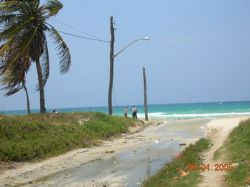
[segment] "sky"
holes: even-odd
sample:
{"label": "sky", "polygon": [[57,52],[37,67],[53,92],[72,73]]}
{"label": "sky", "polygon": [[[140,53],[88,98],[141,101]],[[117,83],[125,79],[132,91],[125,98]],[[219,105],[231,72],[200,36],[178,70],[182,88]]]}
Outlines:
{"label": "sky", "polygon": [[[143,80],[142,67],[146,68],[148,83],[148,103],[153,104],[184,103],[222,101],[237,101],[250,100],[249,72],[250,68],[250,0],[166,0],[151,1],[139,0],[128,0],[124,1],[110,0],[103,1],[99,0],[76,0],[72,1],[66,0],[61,0],[64,6],[57,16],[50,19],[49,23],[55,26],[58,30],[87,37],[95,37],[107,41],[111,40],[109,26],[110,16],[114,16],[115,24],[115,51],[117,52],[133,40],[147,36],[150,37],[150,41],[139,41],[115,58],[115,70],[113,100],[113,105],[130,105],[143,103]],[[46,108],[63,108],[101,106],[107,106],[109,75],[109,43],[87,40],[62,34],[71,51],[72,63],[70,70],[67,74],[61,75],[59,71],[59,61],[53,42],[49,42],[50,61],[51,67],[50,76],[45,88]],[[26,100],[24,90],[11,97],[4,96],[4,92],[0,90],[0,111],[26,108]],[[35,90],[37,82],[37,76],[34,63],[27,77],[27,84],[30,97],[31,109],[39,109],[39,94]]]}

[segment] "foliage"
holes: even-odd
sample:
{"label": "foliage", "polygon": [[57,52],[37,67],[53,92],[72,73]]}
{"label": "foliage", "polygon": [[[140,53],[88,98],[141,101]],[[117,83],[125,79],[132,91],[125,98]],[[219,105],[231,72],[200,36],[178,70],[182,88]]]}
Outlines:
{"label": "foliage", "polygon": [[75,113],[69,114],[59,113],[57,114],[40,114],[24,116],[7,117],[1,116],[0,123],[0,161],[25,161],[39,159],[43,159],[52,156],[58,155],[77,148],[86,147],[97,144],[100,140],[110,138],[112,137],[128,131],[128,127],[134,125],[136,121],[129,118],[108,116],[101,113]]}
{"label": "foliage", "polygon": [[26,80],[26,75],[30,68],[32,62],[36,62],[39,81],[39,87],[36,89],[41,91],[45,85],[49,77],[49,55],[46,34],[46,32],[49,33],[56,46],[60,59],[60,72],[65,73],[69,70],[71,62],[71,57],[69,49],[57,30],[53,26],[48,23],[48,19],[53,16],[56,16],[63,6],[58,0],[48,0],[45,4],[41,5],[39,0],[27,0],[23,1],[19,0],[1,0],[0,4],[0,76],[2,77],[1,82],[5,91],[7,96],[12,95],[24,88],[24,84]]}
{"label": "foliage", "polygon": [[[189,171],[187,171],[187,167],[191,164],[193,164],[198,165],[202,163],[201,155],[203,151],[205,151],[209,146],[209,141],[206,139],[201,139],[196,143],[188,147],[182,152],[180,156],[176,157],[173,161],[168,164],[160,171],[155,175],[146,180],[143,184],[144,187],[181,187],[183,186],[188,187],[192,187],[197,185],[200,180],[199,170]],[[183,171],[188,172],[188,176],[181,176],[180,171]]]}
{"label": "foliage", "polygon": [[233,187],[240,186],[245,186],[250,185],[250,119],[240,123],[240,125],[232,131],[228,138],[223,147],[224,152],[227,156],[228,162],[233,163],[238,163],[238,166],[234,167],[226,176],[226,181],[228,185]]}

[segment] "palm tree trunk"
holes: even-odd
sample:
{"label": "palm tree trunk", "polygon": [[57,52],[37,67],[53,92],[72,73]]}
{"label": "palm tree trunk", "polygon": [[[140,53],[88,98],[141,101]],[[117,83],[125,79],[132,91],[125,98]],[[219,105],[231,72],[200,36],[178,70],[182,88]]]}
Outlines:
{"label": "palm tree trunk", "polygon": [[27,114],[30,114],[30,104],[28,92],[25,82],[23,82],[23,86],[26,94],[27,108]]}
{"label": "palm tree trunk", "polygon": [[42,72],[41,66],[39,60],[36,60],[36,64],[38,79],[39,86],[40,98],[40,113],[44,113],[46,112],[45,103],[44,85],[43,83]]}

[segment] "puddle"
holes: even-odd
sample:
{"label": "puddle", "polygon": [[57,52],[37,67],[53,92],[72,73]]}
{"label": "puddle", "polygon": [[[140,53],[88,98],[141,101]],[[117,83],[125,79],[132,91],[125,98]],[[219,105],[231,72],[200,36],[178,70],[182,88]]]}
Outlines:
{"label": "puddle", "polygon": [[[191,140],[197,139],[204,136],[204,130],[199,127],[208,121],[201,120],[191,126],[188,122],[177,124],[173,122],[168,125],[161,126],[154,132],[155,136],[153,140],[146,142],[142,142],[139,147],[114,154],[113,158],[105,159],[100,159],[81,165],[78,167],[61,172],[58,173],[49,177],[47,181],[41,184],[35,184],[32,186],[105,186],[123,186],[132,187],[141,186],[141,183],[148,177],[153,175],[180,152],[185,148],[178,145],[183,141],[180,138]],[[180,129],[177,127],[180,126]]]}

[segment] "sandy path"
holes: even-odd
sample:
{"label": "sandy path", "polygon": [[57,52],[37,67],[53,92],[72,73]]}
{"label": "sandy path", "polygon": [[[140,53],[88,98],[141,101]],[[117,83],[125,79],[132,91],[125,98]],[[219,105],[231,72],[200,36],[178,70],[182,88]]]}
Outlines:
{"label": "sandy path", "polygon": [[[116,152],[140,145],[141,142],[149,140],[153,138],[153,134],[147,137],[142,136],[141,132],[144,128],[140,126],[136,128],[130,129],[131,134],[122,134],[122,137],[117,139],[112,140],[103,142],[102,145],[89,148],[85,148],[72,151],[63,155],[45,160],[41,162],[35,163],[24,163],[17,168],[4,171],[4,172],[0,173],[0,187],[5,186],[14,186],[22,184],[27,184],[31,182],[53,174],[67,169],[73,168],[85,163],[102,158],[108,158],[113,156]],[[158,126],[160,122],[159,121],[149,122],[147,129],[150,131],[150,129]]]}
{"label": "sandy path", "polygon": [[[14,186],[22,184],[32,184],[32,182],[47,176],[69,169],[74,168],[92,161],[100,159],[110,159],[116,154],[125,150],[134,149],[138,148],[142,146],[148,142],[153,142],[157,139],[159,139],[159,131],[161,132],[162,128],[169,127],[169,123],[165,120],[164,123],[159,124],[159,121],[155,121],[150,124],[147,128],[137,129],[133,129],[133,133],[129,134],[123,134],[121,138],[116,139],[108,141],[104,141],[100,146],[93,147],[85,149],[81,149],[75,150],[63,155],[53,158],[48,159],[41,162],[35,163],[25,163],[21,166],[15,169],[7,170],[0,174],[0,186]],[[199,128],[201,123],[195,123],[195,119],[191,120],[178,120],[172,125],[171,132],[173,132],[172,138],[176,141],[182,141],[187,143],[192,143],[196,139],[191,140],[184,137],[176,137],[174,132],[179,132],[184,127],[177,124],[181,121],[187,124],[185,128],[192,132],[194,128]],[[164,138],[170,138],[169,136]],[[113,182],[115,180],[112,178]],[[106,180],[110,181],[111,179]]]}
{"label": "sandy path", "polygon": [[222,187],[224,183],[224,178],[225,172],[218,171],[214,171],[215,167],[215,164],[222,164],[224,163],[222,159],[219,159],[215,161],[214,162],[213,158],[215,151],[219,149],[223,144],[231,130],[237,126],[238,126],[239,122],[248,118],[244,117],[238,117],[236,118],[228,118],[212,120],[211,122],[207,124],[208,130],[208,136],[212,141],[213,144],[211,148],[204,155],[204,164],[209,164],[210,168],[210,171],[208,171],[202,172],[203,181],[200,183],[199,187],[212,187],[210,186],[217,187]]}

